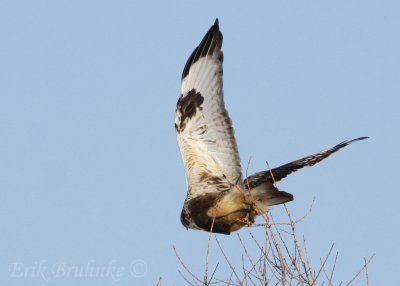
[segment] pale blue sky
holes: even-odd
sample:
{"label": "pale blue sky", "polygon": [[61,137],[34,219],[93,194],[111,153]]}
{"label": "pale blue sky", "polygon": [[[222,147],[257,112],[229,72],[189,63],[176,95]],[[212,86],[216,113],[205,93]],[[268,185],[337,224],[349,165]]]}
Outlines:
{"label": "pale blue sky", "polygon": [[[400,119],[400,5],[398,1],[253,1],[115,1],[65,1],[0,1],[0,285],[143,285],[155,285],[161,275],[165,285],[184,284],[177,271],[180,267],[172,248],[174,244],[188,266],[201,276],[208,236],[206,232],[188,231],[180,224],[179,217],[186,190],[183,167],[175,138],[173,119],[180,88],[180,76],[186,59],[218,16],[224,37],[224,86],[226,103],[233,121],[243,165],[252,157],[251,171],[264,170],[266,161],[275,166],[330,147],[343,140],[370,135],[370,140],[355,143],[318,165],[293,174],[277,186],[295,195],[295,200],[288,204],[295,216],[301,216],[316,197],[313,213],[297,228],[307,239],[311,257],[317,265],[334,241],[339,257],[335,281],[349,280],[362,264],[364,257],[377,254],[369,269],[370,285],[398,285],[400,218],[398,207],[400,189],[395,182],[399,171]],[[121,276],[117,283],[110,275],[102,277],[80,277],[61,273],[65,267],[84,267],[88,265],[121,267]],[[217,236],[233,255],[240,255],[237,236]],[[271,211],[277,215],[283,211],[278,205]],[[210,262],[214,265],[222,258],[215,255]],[[32,271],[40,266],[44,277]],[[217,276],[225,277],[222,267]],[[262,229],[255,233],[262,239]]]}

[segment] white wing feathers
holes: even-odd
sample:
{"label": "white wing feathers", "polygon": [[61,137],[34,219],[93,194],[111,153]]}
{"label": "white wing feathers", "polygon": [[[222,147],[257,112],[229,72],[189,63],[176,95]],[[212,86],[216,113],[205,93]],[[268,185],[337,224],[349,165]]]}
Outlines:
{"label": "white wing feathers", "polygon": [[175,125],[179,147],[183,158],[189,192],[189,196],[204,193],[217,192],[227,190],[237,184],[242,185],[242,179],[240,161],[231,121],[224,105],[223,94],[222,67],[223,55],[221,50],[222,36],[218,27],[218,20],[207,33],[200,44],[194,51],[187,62],[182,75],[181,96],[177,105],[175,120]]}

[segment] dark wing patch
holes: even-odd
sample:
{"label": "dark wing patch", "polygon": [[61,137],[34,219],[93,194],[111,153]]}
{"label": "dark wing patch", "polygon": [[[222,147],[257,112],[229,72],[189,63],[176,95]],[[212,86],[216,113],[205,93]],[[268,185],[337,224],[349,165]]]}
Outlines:
{"label": "dark wing patch", "polygon": [[259,172],[252,175],[245,179],[244,182],[246,189],[252,189],[260,185],[266,181],[273,183],[277,182],[284,178],[288,175],[304,167],[308,166],[312,166],[317,163],[328,157],[332,154],[347,146],[352,143],[356,141],[367,139],[369,137],[361,137],[351,140],[347,140],[340,143],[328,150],[311,155],[270,170]]}
{"label": "dark wing patch", "polygon": [[[220,50],[222,46],[223,36],[219,29],[219,23],[217,18],[215,22],[203,38],[201,42],[197,48],[193,51],[185,65],[182,75],[183,80],[188,74],[191,66],[199,60],[199,59],[208,55],[212,55],[216,49]],[[222,62],[222,52],[220,61]]]}
{"label": "dark wing patch", "polygon": [[195,89],[191,89],[187,94],[188,95],[182,95],[179,99],[177,105],[177,114],[179,114],[180,118],[180,119],[176,125],[175,123],[176,132],[180,132],[184,130],[187,122],[190,118],[194,117],[196,114],[197,109],[201,110],[201,106],[204,102],[204,98],[199,91],[197,93]]}

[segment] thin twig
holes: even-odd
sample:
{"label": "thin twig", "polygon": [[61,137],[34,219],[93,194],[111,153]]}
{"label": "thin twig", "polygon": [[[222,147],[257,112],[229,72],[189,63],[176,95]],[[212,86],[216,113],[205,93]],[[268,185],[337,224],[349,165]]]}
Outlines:
{"label": "thin twig", "polygon": [[232,265],[230,261],[227,257],[221,246],[219,241],[217,237],[215,235],[215,239],[221,252],[225,259],[225,260],[228,264],[231,270],[235,276],[238,281],[240,281],[240,279],[238,275],[235,270],[235,269]]}
{"label": "thin twig", "polygon": [[254,263],[250,256],[244,243],[241,238],[240,234],[238,232],[237,236],[240,242],[245,253],[247,258],[252,266],[252,267],[249,271],[251,272],[254,268],[254,272],[255,271],[257,276],[259,276],[259,273],[257,272],[256,263]]}
{"label": "thin twig", "polygon": [[332,284],[333,277],[337,262],[338,256],[338,251],[335,256],[335,258],[333,266],[331,273],[331,276],[329,278],[329,285],[333,285]]}
{"label": "thin twig", "polygon": [[206,254],[205,268],[204,283],[206,285],[208,285],[208,270],[209,256],[211,244],[211,237],[215,220],[215,216],[214,215],[212,222],[208,238],[208,242]]}
{"label": "thin twig", "polygon": [[365,268],[366,270],[367,265],[368,265],[375,255],[374,253],[368,260],[369,261],[365,262],[363,266],[357,273],[346,285],[347,286],[351,284],[360,274]]}
{"label": "thin twig", "polygon": [[186,272],[190,274],[190,277],[191,275],[193,279],[201,283],[202,283],[204,282],[200,279],[188,269],[188,267],[184,264],[177,251],[175,246],[173,246],[173,247],[175,254],[183,268],[184,268]]}
{"label": "thin twig", "polygon": [[369,286],[368,270],[367,265],[368,265],[365,257],[364,260],[365,271],[366,277],[366,282],[367,286]]}
{"label": "thin twig", "polygon": [[212,279],[213,279],[217,269],[219,265],[219,263],[217,263],[212,274],[208,283],[211,284],[212,283]]}
{"label": "thin twig", "polygon": [[320,269],[315,278],[315,282],[317,280],[322,271],[322,269],[324,269],[326,263],[333,249],[334,245],[334,244],[333,242],[329,250],[327,255],[326,255],[324,260],[322,264]]}
{"label": "thin twig", "polygon": [[178,271],[178,272],[181,276],[188,284],[192,286],[196,286],[198,284],[194,284],[188,280],[186,276],[179,270]]}

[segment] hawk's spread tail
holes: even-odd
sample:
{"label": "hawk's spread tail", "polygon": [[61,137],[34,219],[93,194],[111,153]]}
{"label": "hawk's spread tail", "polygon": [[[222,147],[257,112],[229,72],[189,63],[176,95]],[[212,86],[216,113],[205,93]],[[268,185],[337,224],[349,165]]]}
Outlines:
{"label": "hawk's spread tail", "polygon": [[268,211],[270,206],[281,204],[291,201],[294,199],[293,195],[289,193],[283,191],[279,191],[272,183],[268,181],[264,181],[264,182],[260,184],[256,187],[250,190],[250,194],[252,199],[255,203],[256,210],[259,214],[264,213]]}

